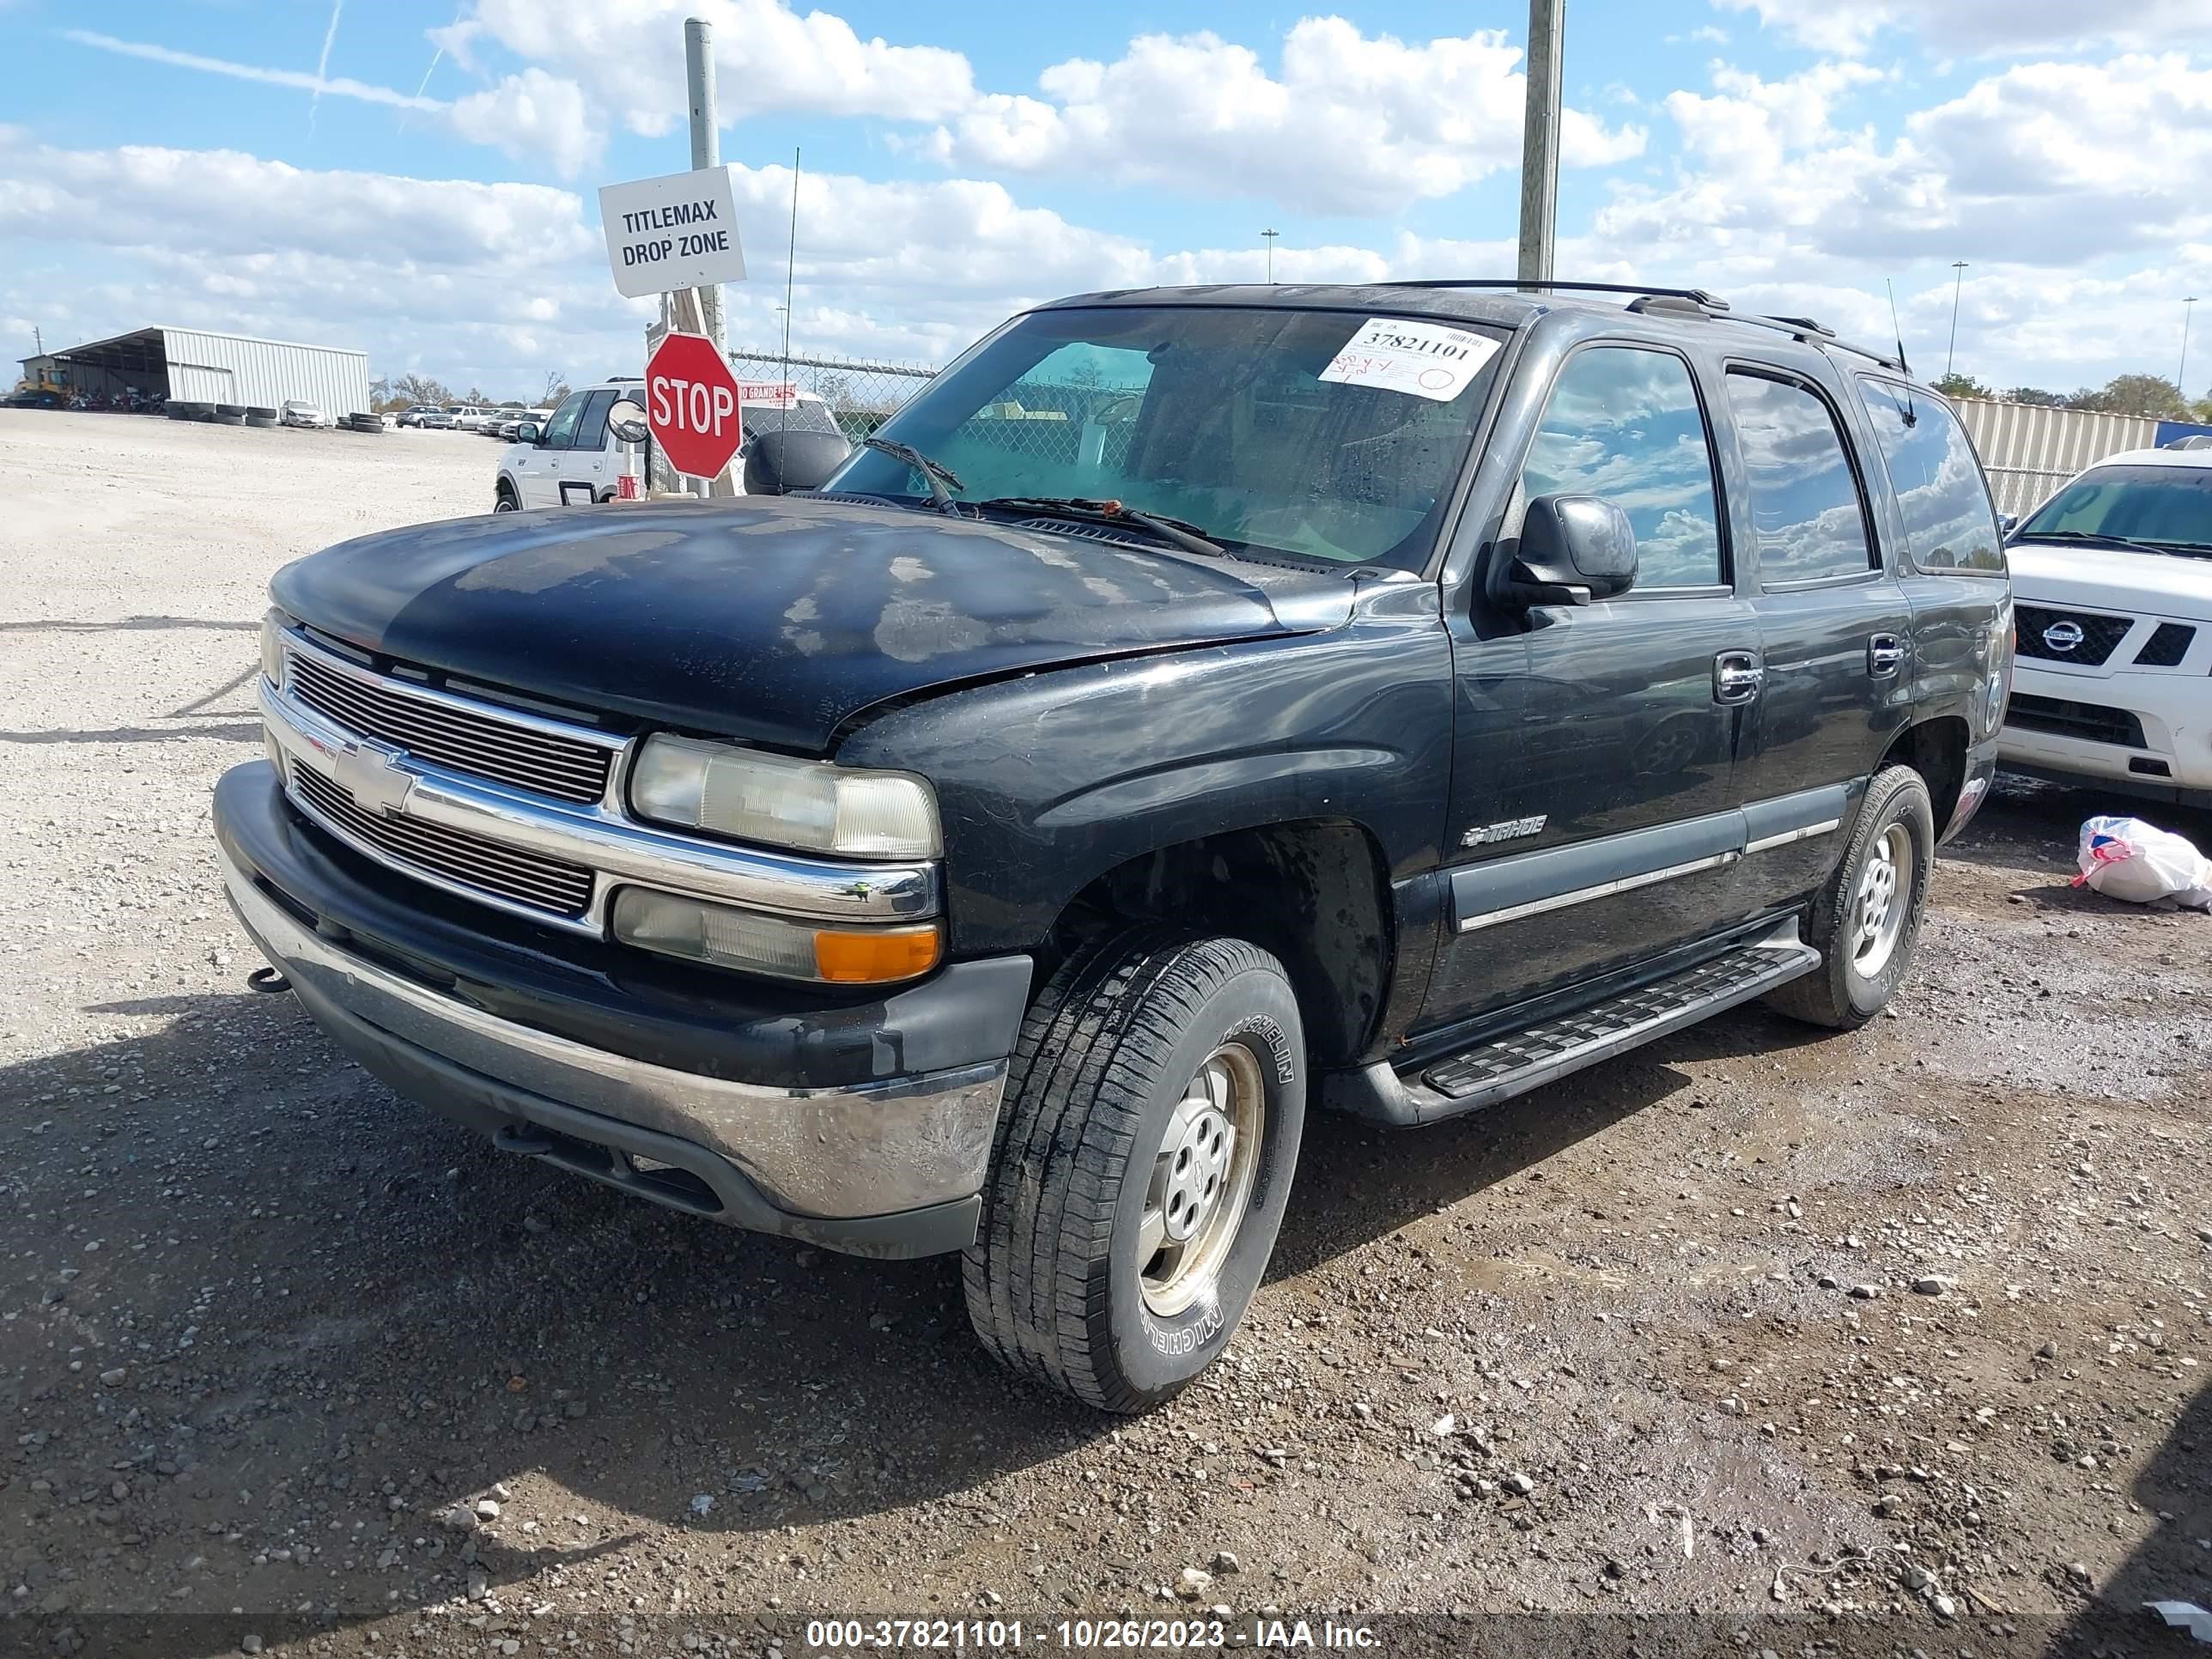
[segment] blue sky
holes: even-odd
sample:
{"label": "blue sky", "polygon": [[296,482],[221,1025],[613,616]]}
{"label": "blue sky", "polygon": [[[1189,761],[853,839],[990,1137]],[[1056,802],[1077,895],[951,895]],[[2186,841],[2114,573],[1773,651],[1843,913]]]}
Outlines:
{"label": "blue sky", "polygon": [[[793,146],[805,156],[793,346],[818,351],[939,361],[1020,304],[1085,288],[1259,276],[1262,228],[1278,228],[1277,275],[1318,280],[1510,273],[1521,114],[1522,1],[1112,8],[836,0],[811,13],[775,0],[476,0],[70,4],[0,0],[0,338],[7,356],[160,319],[367,347],[377,371],[420,370],[498,393],[633,368],[647,303],[618,301],[605,272],[593,187],[684,167],[681,18],[716,18],[725,133],[754,281],[731,292],[732,342],[774,337]],[[1954,259],[1966,258],[1958,366],[1997,385],[2097,383],[2124,369],[2173,374],[2183,295],[2212,287],[2212,14],[2199,0],[1570,0],[1565,80],[1571,115],[1561,191],[1562,274],[1705,285],[1755,308],[1810,313],[1851,333],[1887,336],[1891,278],[1917,368],[1939,372],[1948,342]],[[2212,385],[2212,325],[2191,389]]]}

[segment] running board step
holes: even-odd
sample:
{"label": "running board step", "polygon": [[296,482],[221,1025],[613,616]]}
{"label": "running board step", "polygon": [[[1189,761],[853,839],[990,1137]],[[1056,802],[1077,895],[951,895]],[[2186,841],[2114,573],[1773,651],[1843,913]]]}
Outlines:
{"label": "running board step", "polygon": [[1334,1103],[1364,1115],[1401,1124],[1420,1124],[1478,1110],[1537,1088],[1766,993],[1820,966],[1820,954],[1797,939],[1794,923],[1759,942],[1741,945],[1662,979],[1624,990],[1568,1012],[1544,1018],[1401,1074],[1383,1064],[1346,1076]]}

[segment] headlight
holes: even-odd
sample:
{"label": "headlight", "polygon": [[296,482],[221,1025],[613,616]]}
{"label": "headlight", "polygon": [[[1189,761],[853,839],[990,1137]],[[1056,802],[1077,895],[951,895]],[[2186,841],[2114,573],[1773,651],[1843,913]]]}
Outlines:
{"label": "headlight", "polygon": [[630,781],[631,805],[641,817],[738,839],[810,852],[872,859],[925,859],[938,856],[941,845],[935,800],[926,781],[911,775],[849,769],[717,744],[664,735],[650,738],[641,749]]}
{"label": "headlight", "polygon": [[917,977],[934,968],[942,951],[942,931],[938,924],[861,928],[824,926],[636,887],[627,887],[617,893],[612,916],[613,933],[619,940],[641,948],[732,969],[799,980],[848,984],[885,983]]}
{"label": "headlight", "polygon": [[285,684],[286,654],[279,612],[272,610],[265,613],[261,632],[261,665],[263,674],[280,690]]}

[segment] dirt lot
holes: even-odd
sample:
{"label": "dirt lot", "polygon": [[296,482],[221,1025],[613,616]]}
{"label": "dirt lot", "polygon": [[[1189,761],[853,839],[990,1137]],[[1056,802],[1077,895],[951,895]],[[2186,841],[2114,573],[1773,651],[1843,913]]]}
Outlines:
{"label": "dirt lot", "polygon": [[218,897],[205,803],[217,773],[258,751],[249,688],[264,580],[280,562],[350,533],[484,507],[495,447],[466,434],[270,433],[107,416],[0,412],[5,688],[1,699],[0,1117],[9,1133],[0,1239],[0,1651],[805,1654],[808,1615],[1024,1620],[1028,1638],[1075,1616],[1281,1609],[1370,1627],[1382,1653],[1520,1642],[1530,1651],[1856,1647],[1887,1652],[2185,1651],[2135,1609],[2149,1595],[2212,1601],[2208,1171],[2212,920],[2136,912],[2067,889],[2073,830],[2089,799],[2006,791],[1942,866],[1918,970],[1891,1018],[1826,1040],[1757,1011],[1729,1017],[1472,1122],[1399,1138],[1336,1119],[1313,1123],[1277,1264],[1226,1364],[1170,1410],[1108,1422],[1009,1382],[972,1344],[945,1263],[877,1266],[717,1230],[502,1154],[391,1096],[325,1045],[292,1000],[246,992],[250,955]]}

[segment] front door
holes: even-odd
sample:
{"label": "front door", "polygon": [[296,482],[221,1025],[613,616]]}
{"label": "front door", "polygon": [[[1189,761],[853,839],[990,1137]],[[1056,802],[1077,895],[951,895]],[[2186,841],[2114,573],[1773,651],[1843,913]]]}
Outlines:
{"label": "front door", "polygon": [[1752,521],[1742,542],[1755,548],[1756,598],[1765,675],[1751,709],[1737,770],[1749,842],[1741,876],[1746,896],[1759,907],[1788,902],[1818,887],[1836,865],[1863,784],[1911,713],[1911,613],[1896,569],[1887,568],[1845,434],[1852,430],[1829,388],[1765,370],[1732,368],[1725,376],[1727,403],[1747,484],[1744,505]]}
{"label": "front door", "polygon": [[1631,592],[1613,601],[1536,610],[1526,627],[1482,638],[1474,623],[1454,626],[1457,698],[1451,819],[1447,827],[1451,933],[1431,984],[1428,1016],[1446,1024],[1646,958],[1723,927],[1738,908],[1729,869],[1743,843],[1732,771],[1743,703],[1719,692],[1723,665],[1756,663],[1760,639],[1750,605],[1735,592],[1706,416],[1688,362],[1669,350],[1599,342],[1581,348],[1564,364],[1528,453],[1504,529],[1510,538],[1528,500],[1546,494],[1593,494],[1621,506],[1637,532],[1639,572]]}
{"label": "front door", "polygon": [[521,494],[521,506],[529,508],[562,505],[561,483],[589,392],[576,392],[563,400],[546,424],[538,443],[515,461],[513,467]]}

